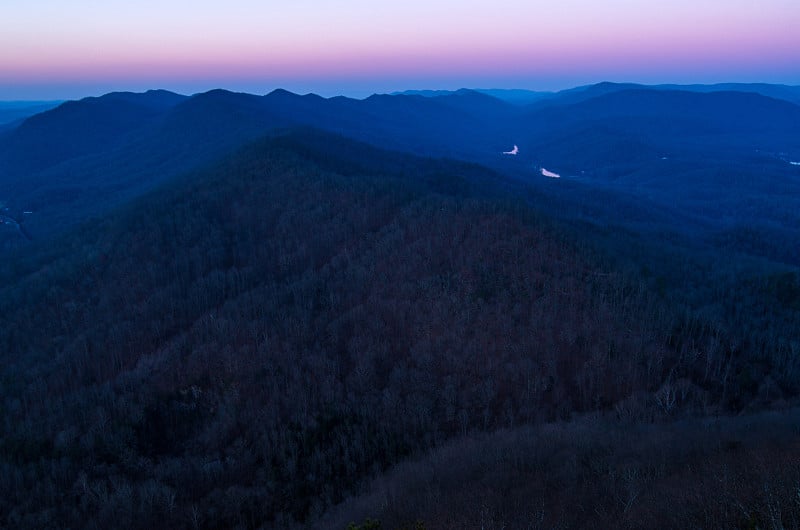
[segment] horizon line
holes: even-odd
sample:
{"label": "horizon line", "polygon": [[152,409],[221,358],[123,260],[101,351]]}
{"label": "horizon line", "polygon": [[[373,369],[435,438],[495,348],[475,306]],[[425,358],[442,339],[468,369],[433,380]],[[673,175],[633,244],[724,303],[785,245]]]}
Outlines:
{"label": "horizon line", "polygon": [[365,95],[358,96],[352,95],[353,89],[338,92],[331,90],[315,90],[307,91],[284,88],[278,85],[266,92],[242,90],[220,86],[197,91],[186,91],[161,87],[141,89],[121,89],[96,92],[76,97],[26,99],[0,99],[1,103],[25,103],[34,104],[61,103],[122,93],[139,94],[162,91],[185,97],[193,97],[215,91],[221,91],[259,96],[265,96],[277,91],[283,91],[300,96],[314,95],[327,99],[338,97],[345,97],[350,99],[363,100],[376,95],[402,95],[406,93],[424,92],[448,94],[466,90],[475,91],[508,91],[527,92],[533,94],[556,94],[567,91],[602,85],[633,85],[647,88],[670,87],[712,87],[724,85],[762,85],[800,89],[800,84],[760,81],[723,81],[708,83],[681,83],[677,82],[647,83],[632,81],[602,81],[570,85],[560,89],[542,90],[520,86],[461,86],[457,88],[405,88],[393,90],[369,92],[359,91]]}

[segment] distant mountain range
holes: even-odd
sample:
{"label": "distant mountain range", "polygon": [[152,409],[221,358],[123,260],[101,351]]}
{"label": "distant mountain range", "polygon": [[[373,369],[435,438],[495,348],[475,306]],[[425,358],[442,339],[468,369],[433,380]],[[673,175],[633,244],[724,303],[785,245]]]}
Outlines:
{"label": "distant mountain range", "polygon": [[[537,91],[521,89],[474,89],[475,91],[489,95],[505,101],[519,105],[531,104],[536,102],[550,104],[554,103],[559,104],[573,103],[607,93],[631,89],[674,90],[705,93],[726,91],[751,92],[800,104],[800,86],[760,83],[723,83],[706,85],[698,84],[683,85],[673,84],[648,85],[633,83],[618,83],[604,82],[596,84],[577,87],[560,91]],[[392,95],[417,95],[425,97],[439,97],[453,94],[468,89],[461,89],[456,91],[442,90],[411,90],[395,92]]]}
{"label": "distant mountain range", "polygon": [[455,91],[443,90],[411,90],[395,92],[391,95],[413,95],[425,97],[439,97],[452,95],[465,92],[476,92],[491,96],[506,102],[518,105],[525,105],[537,101],[554,97],[557,93],[544,91],[535,91],[520,89],[460,89]]}
{"label": "distant mountain range", "polygon": [[[800,88],[777,85],[737,85],[644,87],[640,85],[603,83],[547,95],[538,92],[534,103],[512,104],[508,100],[521,97],[519,92],[467,90],[378,95],[361,100],[342,97],[326,98],[277,90],[262,96],[218,90],[187,97],[161,90],[142,93],[117,93],[65,103],[33,116],[0,135],[0,196],[11,212],[36,211],[25,219],[17,215],[33,238],[52,233],[125,202],[175,176],[208,163],[248,141],[293,128],[310,126],[382,147],[427,156],[456,158],[484,164],[525,181],[537,181],[541,169],[581,183],[575,194],[598,189],[617,189],[720,230],[747,219],[773,219],[770,230],[789,234],[800,204],[789,195],[776,200],[777,183],[794,194],[800,167],[789,163],[800,161],[800,107],[788,100]],[[518,155],[502,155],[517,144]]]}

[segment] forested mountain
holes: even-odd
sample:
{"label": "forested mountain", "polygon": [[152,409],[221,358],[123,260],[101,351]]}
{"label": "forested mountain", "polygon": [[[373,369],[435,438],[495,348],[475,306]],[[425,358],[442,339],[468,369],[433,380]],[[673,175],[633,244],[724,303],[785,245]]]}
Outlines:
{"label": "forested mountain", "polygon": [[[669,326],[644,292],[580,256],[572,244],[508,199],[486,197],[497,175],[467,166],[413,159],[381,167],[382,154],[333,136],[288,136],[256,144],[216,167],[135,202],[126,211],[75,232],[57,248],[45,248],[3,271],[2,339],[5,423],[2,438],[5,525],[38,526],[54,520],[118,526],[185,525],[195,516],[225,526],[272,520],[277,527],[315,515],[375,471],[460,433],[568,416],[571,411],[610,406],[631,393],[658,389],[676,353],[666,343]],[[600,379],[614,376],[608,351],[642,380],[606,387]],[[599,373],[588,368],[596,355],[605,360]]]}
{"label": "forested mountain", "polygon": [[[775,182],[796,183],[800,166],[789,164],[800,159],[800,106],[753,93],[727,92],[699,93],[658,89],[629,89],[624,85],[605,84],[577,90],[583,99],[576,102],[540,107],[517,107],[480,92],[464,90],[437,97],[411,95],[375,96],[362,100],[295,95],[279,89],[263,97],[217,90],[187,98],[161,90],[142,94],[118,93],[69,103],[33,117],[0,138],[0,197],[13,211],[33,210],[37,214],[24,219],[28,232],[39,238],[108,210],[189,169],[198,168],[242,144],[265,134],[296,126],[312,126],[368,142],[376,146],[430,156],[447,156],[483,163],[517,175],[524,180],[537,180],[539,165],[567,177],[586,177],[584,187],[611,187],[683,212],[696,208],[697,198],[710,196],[709,185],[728,195],[721,200],[732,205],[723,210],[707,199],[700,208],[717,231],[730,229],[719,221],[749,210],[737,200],[756,196],[759,215],[767,214],[771,223],[783,224],[794,204],[774,215],[760,204],[774,204]],[[519,144],[519,156],[511,160],[501,153]],[[747,174],[758,173],[759,179],[741,178],[743,167]],[[6,239],[19,237],[15,231],[0,233]]]}
{"label": "forested mountain", "polygon": [[[597,414],[637,423],[686,416],[737,412],[796,402],[800,379],[795,347],[781,339],[743,341],[720,325],[671,297],[651,290],[642,278],[531,209],[524,187],[479,166],[390,153],[324,133],[302,130],[259,141],[201,172],[188,174],[97,222],[70,231],[55,245],[36,245],[0,266],[0,342],[3,422],[0,437],[0,512],[3,526],[30,529],[55,525],[93,528],[198,527],[288,527],[315,522],[332,505],[361,490],[386,467],[464,436]],[[769,515],[752,492],[736,499],[752,512],[730,516],[737,524]],[[428,515],[431,528],[444,527],[435,514],[413,509],[402,516]],[[637,454],[651,468],[657,458],[649,450]],[[779,312],[797,324],[797,307]],[[727,465],[724,452],[712,469]]]}
{"label": "forested mountain", "polygon": [[796,415],[800,390],[800,164],[800,106],[752,91],[680,90],[604,84],[554,96],[548,104],[514,105],[480,91],[328,99],[278,90],[262,96],[216,90],[188,97],[165,92],[119,93],[62,104],[0,135],[0,527],[343,528],[351,522],[368,529],[376,517],[388,528],[515,527],[791,527],[799,525]]}
{"label": "forested mountain", "polygon": [[347,500],[315,525],[315,529],[346,528],[353,521],[364,521],[361,529],[378,520],[383,528],[742,528],[795,527],[798,522],[796,501],[798,439],[796,426],[800,418],[797,411],[638,425],[592,417],[577,421],[511,429],[454,440],[420,458],[406,462],[372,482],[364,494]]}
{"label": "forested mountain", "polygon": [[[124,202],[185,171],[204,165],[225,153],[268,132],[299,125],[319,127],[386,147],[433,155],[469,155],[476,151],[482,158],[493,157],[510,142],[498,135],[499,126],[492,121],[501,115],[488,113],[506,106],[497,100],[476,94],[467,105],[463,94],[435,101],[427,98],[376,96],[363,101],[341,98],[324,99],[314,95],[300,96],[279,90],[262,97],[217,90],[187,98],[156,91],[140,94],[115,94],[68,103],[32,118],[0,139],[0,196],[13,210],[32,210],[37,213],[25,222],[34,237],[46,236]],[[16,232],[0,236],[16,237]]]}
{"label": "forested mountain", "polygon": [[[533,123],[521,145],[529,147],[531,161],[576,182],[568,188],[570,193],[601,189],[613,191],[609,211],[596,213],[596,218],[605,224],[635,224],[649,232],[673,231],[692,241],[714,246],[721,244],[747,253],[796,265],[800,263],[800,237],[795,229],[800,219],[800,166],[790,163],[800,157],[800,106],[750,93],[728,92],[700,93],[660,90],[621,90],[571,105],[549,107],[531,112],[527,118]],[[625,217],[624,196],[673,213],[673,222],[644,221]]]}
{"label": "forested mountain", "polygon": [[166,92],[153,91],[141,94],[112,93],[101,97],[67,102],[53,109],[33,116],[26,120],[2,141],[0,149],[0,170],[5,174],[11,175],[28,174],[83,155],[106,151],[128,140],[129,136],[151,123],[155,116],[177,103],[182,97]]}

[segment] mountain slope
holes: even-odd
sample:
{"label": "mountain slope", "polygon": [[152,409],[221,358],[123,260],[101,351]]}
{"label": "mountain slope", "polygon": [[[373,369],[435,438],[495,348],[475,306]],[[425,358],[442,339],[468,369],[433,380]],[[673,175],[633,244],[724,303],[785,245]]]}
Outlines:
{"label": "mountain slope", "polygon": [[778,166],[788,175],[792,169],[785,158],[800,155],[800,106],[751,93],[719,92],[705,94],[686,92],[654,90],[620,90],[571,105],[549,107],[531,112],[522,119],[523,145],[549,167],[561,167],[572,175],[584,172],[600,173],[616,169],[617,174],[628,174],[632,169],[641,169],[654,175],[661,173],[667,159],[679,159],[694,165],[696,169],[732,166],[747,167],[755,162],[761,166]]}
{"label": "mountain slope", "polygon": [[794,506],[800,472],[795,464],[799,441],[793,427],[800,419],[798,409],[781,414],[773,413],[687,421],[634,427],[595,417],[586,417],[573,422],[504,430],[491,435],[475,436],[449,443],[421,459],[401,464],[376,480],[366,493],[348,501],[321,519],[314,529],[346,528],[353,521],[379,521],[382,528],[503,528],[552,527],[601,529],[614,528],[764,527],[793,525],[798,514],[795,508],[776,511],[775,506]]}
{"label": "mountain slope", "polygon": [[[650,291],[638,273],[626,272],[519,201],[523,189],[481,166],[387,152],[328,133],[305,130],[259,140],[204,170],[183,175],[105,217],[0,262],[0,526],[19,528],[70,526],[90,528],[304,527],[330,506],[357,492],[387,467],[465,436],[597,413],[634,422],[745,410],[797,399],[800,375],[792,347],[799,312],[771,313],[752,300],[737,307],[740,315],[759,312],[772,320],[762,336],[739,337],[736,319],[719,322]],[[772,290],[792,293],[798,281],[790,274],[774,278]],[[648,452],[644,466],[660,465]],[[588,488],[607,483],[602,473]],[[705,285],[714,277],[698,272]]]}
{"label": "mountain slope", "polygon": [[146,126],[160,113],[176,104],[183,97],[163,91],[151,91],[143,94],[113,93],[100,97],[65,103],[53,109],[30,117],[0,142],[0,172],[10,175],[24,175],[76,157],[104,151],[125,141],[133,132]]}
{"label": "mountain slope", "polygon": [[[263,97],[217,90],[187,98],[159,91],[143,94],[118,93],[71,104],[31,120],[38,128],[26,125],[0,138],[0,198],[15,212],[32,211],[32,215],[15,217],[35,239],[48,236],[128,201],[187,170],[197,168],[255,138],[294,126],[313,126],[384,147],[430,156],[445,156],[484,163],[533,184],[562,202],[569,201],[576,186],[576,196],[589,197],[594,193],[616,192],[621,204],[609,204],[613,223],[624,224],[636,221],[616,214],[646,203],[673,211],[670,218],[698,221],[654,226],[652,230],[699,234],[710,243],[746,239],[741,248],[782,262],[797,263],[792,227],[797,221],[796,189],[800,167],[788,163],[800,161],[800,107],[753,93],[723,92],[699,93],[603,84],[574,91],[595,96],[573,104],[542,107],[516,107],[479,92],[464,90],[436,97],[378,95],[362,100],[300,96],[279,89]],[[764,248],[740,229],[758,220],[757,233],[766,234],[769,241],[789,240],[783,248]],[[28,244],[18,230],[0,228],[0,247]],[[541,182],[540,167],[574,179],[571,185]],[[521,148],[517,157],[501,155],[515,145]]]}
{"label": "mountain slope", "polygon": [[601,82],[596,84],[576,87],[545,95],[537,101],[532,102],[531,107],[538,108],[556,105],[574,104],[596,97],[621,91],[635,90],[674,91],[701,93],[730,92],[738,92],[753,93],[772,98],[784,100],[796,104],[800,103],[800,87],[787,85],[760,83],[723,83],[706,85],[700,84],[687,85],[671,84],[649,85],[634,83]]}
{"label": "mountain slope", "polygon": [[[527,160],[588,186],[639,196],[642,200],[653,201],[680,214],[699,216],[700,223],[655,227],[681,232],[695,238],[718,231],[726,232],[734,226],[756,225],[771,249],[759,251],[760,255],[795,264],[800,263],[800,257],[795,250],[800,242],[790,226],[797,224],[798,192],[800,188],[800,168],[788,162],[800,157],[800,106],[752,93],[716,92],[706,94],[648,89],[616,91],[572,105],[555,106],[531,112],[525,119],[526,134],[519,143]],[[626,222],[617,214],[619,207],[609,211],[611,222]]]}
{"label": "mountain slope", "polygon": [[[87,527],[186,526],[193,516],[211,526],[286,526],[315,514],[385,466],[465,432],[569,416],[574,411],[608,408],[632,395],[661,388],[665,375],[695,368],[675,365],[679,353],[667,344],[671,319],[643,290],[582,254],[553,227],[495,191],[497,175],[471,166],[384,153],[334,136],[305,133],[260,142],[202,173],[193,174],[22,259],[4,262],[0,271],[0,350],[3,412],[0,437],[0,512],[3,526],[34,527],[53,521]],[[680,406],[690,410],[707,390],[693,383]]]}
{"label": "mountain slope", "polygon": [[439,156],[447,154],[489,158],[508,146],[493,111],[506,105],[490,97],[474,94],[481,104],[475,104],[463,94],[433,102],[429,98],[376,96],[363,101],[340,98],[324,99],[314,95],[300,96],[279,90],[262,97],[217,90],[187,98],[157,91],[141,94],[120,93],[69,103],[33,118],[0,140],[0,197],[17,210],[36,211],[25,223],[34,237],[46,236],[124,202],[186,170],[196,168],[261,135],[297,125],[319,127],[385,147]]}
{"label": "mountain slope", "polygon": [[800,104],[800,86],[795,86],[778,84],[756,83],[719,83],[721,84],[703,85],[657,85],[659,89],[682,90],[697,92],[713,92],[724,91],[747,92],[757,93],[769,97],[786,100],[796,104]]}
{"label": "mountain slope", "polygon": [[[776,133],[797,133],[800,128],[800,107],[788,102],[746,92],[728,92],[696,93],[680,91],[637,89],[633,90],[615,90],[569,106],[543,109],[533,113],[530,117],[545,121],[551,126],[561,123],[615,119],[635,118],[645,121],[657,119],[672,120],[676,128],[661,133],[688,132],[698,134],[710,134],[741,133],[770,131]],[[660,129],[661,123],[653,123],[652,128],[656,130]]]}

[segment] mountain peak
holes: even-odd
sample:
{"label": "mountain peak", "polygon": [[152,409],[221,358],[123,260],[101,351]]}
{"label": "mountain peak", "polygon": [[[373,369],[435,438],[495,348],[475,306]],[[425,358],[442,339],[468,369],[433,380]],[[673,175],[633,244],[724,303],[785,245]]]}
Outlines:
{"label": "mountain peak", "polygon": [[280,98],[293,97],[291,98],[302,97],[297,94],[282,88],[277,88],[267,94],[266,97],[275,98]]}
{"label": "mountain peak", "polygon": [[92,99],[105,102],[114,101],[120,101],[132,104],[139,105],[155,109],[167,109],[176,105],[187,99],[189,96],[182,95],[162,89],[152,89],[141,93],[125,91],[111,92],[97,98],[90,98]]}

